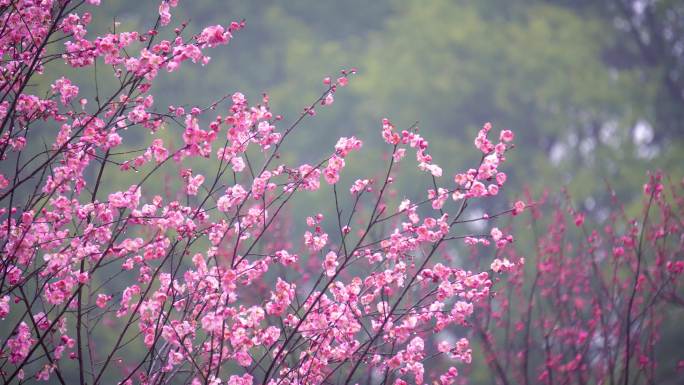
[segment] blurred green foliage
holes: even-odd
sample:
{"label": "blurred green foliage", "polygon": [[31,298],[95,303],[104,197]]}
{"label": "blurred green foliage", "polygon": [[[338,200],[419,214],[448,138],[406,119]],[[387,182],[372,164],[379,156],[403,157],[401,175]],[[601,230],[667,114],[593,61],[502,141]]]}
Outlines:
{"label": "blurred green foliage", "polygon": [[[681,177],[681,147],[684,122],[662,112],[682,110],[682,100],[667,94],[672,85],[663,79],[663,73],[679,70],[676,52],[663,42],[662,58],[641,58],[633,29],[648,28],[645,14],[652,11],[660,21],[661,39],[667,40],[665,29],[679,24],[682,6],[679,2],[657,2],[641,10],[630,1],[568,2],[564,1],[490,0],[475,2],[440,0],[425,2],[405,0],[353,1],[220,1],[200,0],[181,4],[174,15],[174,22],[190,20],[189,31],[196,33],[205,25],[245,19],[248,28],[237,33],[230,45],[211,52],[212,60],[207,67],[187,66],[181,72],[162,75],[156,89],[156,106],[163,111],[168,104],[200,105],[240,89],[256,102],[263,91],[269,93],[274,111],[285,116],[284,127],[321,91],[321,79],[343,68],[356,67],[360,71],[347,88],[338,92],[334,106],[320,108],[316,117],[305,122],[294,134],[286,150],[304,160],[315,161],[342,135],[363,135],[368,147],[374,147],[381,117],[389,117],[400,127],[407,127],[417,121],[432,144],[432,153],[448,175],[471,164],[477,155],[470,147],[476,129],[489,120],[498,128],[511,128],[517,133],[517,149],[511,157],[509,191],[520,191],[524,184],[536,191],[568,185],[574,197],[601,203],[606,179],[624,197],[633,196],[648,169],[663,168],[676,179]],[[114,20],[122,23],[118,28],[146,29],[153,22],[156,8],[148,2],[121,1],[105,3],[96,16],[93,31],[109,29]],[[363,164],[348,174],[363,174]],[[305,150],[320,149],[320,154]]]}

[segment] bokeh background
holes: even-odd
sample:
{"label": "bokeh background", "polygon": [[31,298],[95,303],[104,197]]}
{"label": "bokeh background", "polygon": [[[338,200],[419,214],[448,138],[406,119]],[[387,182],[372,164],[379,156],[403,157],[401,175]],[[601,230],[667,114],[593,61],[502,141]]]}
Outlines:
{"label": "bokeh background", "polygon": [[[511,191],[528,185],[535,191],[566,186],[587,210],[600,207],[606,180],[625,198],[637,193],[647,170],[664,169],[675,179],[682,177],[684,118],[684,1],[582,0],[537,1],[533,0],[431,1],[385,0],[288,0],[199,0],[181,2],[174,15],[174,21],[189,20],[189,31],[199,31],[203,26],[245,19],[247,28],[237,33],[229,46],[211,51],[212,61],[206,68],[189,66],[176,73],[161,75],[155,95],[158,108],[171,104],[201,105],[239,89],[255,102],[264,91],[270,95],[272,108],[290,122],[322,91],[321,78],[336,75],[340,69],[354,67],[359,70],[347,89],[337,93],[335,104],[304,124],[290,143],[290,153],[306,158],[309,148],[330,148],[341,134],[377,138],[381,117],[388,117],[400,128],[417,122],[431,143],[432,153],[445,170],[461,169],[474,154],[470,149],[475,131],[488,120],[497,128],[510,128],[516,132],[518,149],[511,157]],[[122,0],[105,2],[95,14],[94,30],[109,30],[116,20],[119,29],[148,29],[156,15],[156,2]]]}

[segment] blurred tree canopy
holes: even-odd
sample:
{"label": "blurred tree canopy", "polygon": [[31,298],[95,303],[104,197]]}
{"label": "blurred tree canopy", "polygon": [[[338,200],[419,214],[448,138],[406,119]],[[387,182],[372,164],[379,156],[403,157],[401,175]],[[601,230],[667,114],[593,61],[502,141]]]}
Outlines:
{"label": "blurred tree canopy", "polygon": [[[253,99],[268,91],[275,110],[291,122],[308,102],[318,94],[322,77],[352,66],[360,70],[347,91],[339,92],[334,106],[319,109],[319,115],[299,129],[292,154],[309,147],[331,148],[340,129],[366,131],[372,138],[385,115],[404,128],[417,121],[433,144],[435,157],[448,169],[455,170],[474,155],[469,149],[474,130],[488,120],[496,127],[515,129],[519,149],[512,157],[512,178],[519,188],[526,183],[538,191],[544,187],[568,184],[575,195],[600,200],[606,178],[620,194],[630,194],[641,184],[646,169],[663,168],[678,178],[682,176],[680,148],[684,135],[684,3],[680,1],[644,1],[622,0],[584,1],[487,0],[475,2],[443,0],[424,2],[407,0],[289,1],[222,1],[201,0],[181,3],[174,20],[190,20],[190,31],[197,32],[201,26],[245,18],[247,25],[226,49],[216,50],[207,69],[197,68],[166,76],[157,90],[157,107],[182,101],[191,104],[205,103],[220,95],[241,90]],[[116,15],[122,26],[152,24],[155,10],[148,2],[123,1],[108,3],[95,22],[106,29]]]}

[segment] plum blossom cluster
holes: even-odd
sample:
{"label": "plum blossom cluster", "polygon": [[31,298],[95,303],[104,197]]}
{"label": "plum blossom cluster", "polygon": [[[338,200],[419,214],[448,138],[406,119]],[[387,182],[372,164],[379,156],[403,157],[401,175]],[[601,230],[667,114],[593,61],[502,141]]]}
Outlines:
{"label": "plum blossom cluster", "polygon": [[[318,105],[332,105],[337,89],[346,86],[354,70],[342,71],[337,80],[324,79],[325,89],[287,129],[279,129],[281,117],[270,112],[268,95],[252,105],[243,93],[230,93],[207,106],[177,105],[158,108],[150,91],[160,73],[176,71],[185,63],[208,64],[207,50],[229,43],[243,22],[209,26],[193,35],[185,23],[172,27],[172,11],[180,2],[167,0],[158,3],[158,19],[149,31],[119,31],[95,37],[88,29],[97,2],[19,0],[1,2],[0,23],[1,130],[0,219],[0,376],[5,384],[36,380],[64,384],[183,384],[275,385],[356,383],[368,373],[396,384],[438,381],[443,385],[455,383],[459,364],[472,362],[469,340],[446,341],[437,336],[438,331],[467,329],[480,303],[491,297],[492,272],[469,271],[440,258],[446,245],[455,241],[472,247],[494,245],[500,255],[514,239],[495,227],[487,234],[470,234],[460,225],[469,200],[493,197],[507,180],[500,168],[514,135],[504,129],[495,145],[487,139],[492,128],[488,123],[477,136],[476,147],[484,154],[479,165],[443,182],[443,172],[428,153],[428,141],[413,128],[400,131],[384,119],[380,133],[393,151],[383,179],[361,174],[351,186],[339,186],[346,159],[362,149],[362,141],[350,134],[329,145],[316,164],[285,164],[280,159],[284,140]],[[60,75],[44,96],[33,94],[30,85],[47,72],[57,71],[50,63],[56,59],[78,69],[104,65],[118,85],[110,90],[96,89],[95,101],[81,96],[84,86]],[[389,191],[395,182],[395,166],[410,148],[416,152],[417,168],[434,176],[434,184],[422,190],[423,200],[395,203]],[[334,192],[334,216],[320,214],[325,208],[313,208],[302,233],[292,235],[285,215],[295,195]],[[451,362],[446,372],[426,373],[426,363],[438,354]],[[508,261],[495,259],[490,271],[513,270]],[[125,130],[147,134],[150,143],[132,140]],[[526,206],[521,201],[500,215],[519,214]],[[133,181],[120,186],[113,174]],[[55,127],[47,135],[37,127]]]}
{"label": "plum blossom cluster", "polygon": [[[670,181],[659,172],[650,175],[645,185],[640,212],[629,214],[614,192],[608,191],[611,201],[606,220],[593,224],[589,213],[574,208],[568,195],[564,201],[551,203],[544,197],[532,207],[530,224],[537,235],[534,263],[528,271],[512,268],[508,279],[501,279],[499,291],[506,291],[511,296],[498,296],[485,305],[474,321],[474,331],[481,341],[493,380],[505,384],[576,384],[599,383],[636,384],[664,383],[682,377],[684,357],[666,355],[662,349],[668,324],[678,328],[678,314],[684,304],[682,293],[684,259],[681,252],[684,239],[684,225],[681,219],[684,212],[684,180],[678,183]],[[492,270],[508,270],[508,259],[497,259],[492,264]],[[555,208],[552,217],[545,221],[541,215],[544,206]],[[515,250],[511,249],[508,258],[515,260]]]}

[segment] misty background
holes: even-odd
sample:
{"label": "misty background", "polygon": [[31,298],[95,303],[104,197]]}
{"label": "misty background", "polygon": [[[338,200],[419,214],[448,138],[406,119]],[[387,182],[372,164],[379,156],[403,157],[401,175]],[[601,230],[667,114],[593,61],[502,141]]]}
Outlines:
{"label": "misty background", "polygon": [[[189,32],[199,32],[203,26],[245,19],[247,28],[236,33],[229,46],[208,51],[213,60],[205,67],[190,65],[177,72],[160,76],[156,85],[155,104],[159,110],[170,104],[205,105],[221,96],[241,90],[255,104],[264,92],[269,94],[273,111],[285,117],[281,129],[297,118],[302,109],[321,93],[323,76],[336,77],[342,68],[358,68],[348,87],[339,90],[334,106],[319,108],[316,118],[305,121],[288,145],[290,152],[306,159],[308,148],[331,149],[339,135],[358,135],[370,145],[377,139],[381,118],[388,117],[401,129],[417,123],[431,144],[433,156],[443,168],[454,172],[473,163],[472,138],[484,122],[491,121],[496,129],[514,129],[518,148],[509,158],[509,192],[529,185],[534,191],[566,185],[588,211],[600,205],[607,180],[623,198],[637,193],[647,170],[665,169],[675,181],[682,177],[684,117],[684,1],[639,1],[625,0],[579,1],[484,0],[475,2],[459,1],[356,0],[224,1],[199,0],[181,3],[174,13],[174,23],[189,21]],[[104,3],[96,12],[91,30],[105,31],[118,21],[118,30],[149,29],[156,16],[156,2],[124,0]]]}

